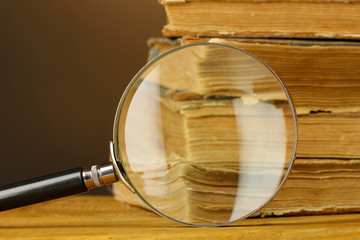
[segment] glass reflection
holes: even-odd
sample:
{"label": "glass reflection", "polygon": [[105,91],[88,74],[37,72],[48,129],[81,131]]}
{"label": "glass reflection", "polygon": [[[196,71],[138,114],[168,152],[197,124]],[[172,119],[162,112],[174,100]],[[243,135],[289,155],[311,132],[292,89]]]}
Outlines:
{"label": "glass reflection", "polygon": [[262,63],[251,55],[227,46],[211,44],[203,44],[184,47],[167,54],[150,65],[137,75],[121,104],[117,123],[115,143],[118,147],[116,154],[123,164],[129,180],[143,200],[162,214],[174,220],[195,225],[217,225],[240,219],[258,209],[268,201],[278,189],[287,173],[294,156],[296,131],[294,114],[286,93],[276,76]]}

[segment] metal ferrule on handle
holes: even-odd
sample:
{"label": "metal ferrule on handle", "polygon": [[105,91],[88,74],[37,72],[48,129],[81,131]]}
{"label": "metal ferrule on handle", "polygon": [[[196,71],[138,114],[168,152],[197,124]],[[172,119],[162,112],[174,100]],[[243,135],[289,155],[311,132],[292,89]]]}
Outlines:
{"label": "metal ferrule on handle", "polygon": [[82,172],[82,175],[84,183],[87,189],[89,190],[95,187],[99,187],[116,182],[117,180],[115,173],[114,167],[112,163],[106,163],[108,164],[103,164],[99,166],[97,165],[92,166],[91,169],[87,169]]}

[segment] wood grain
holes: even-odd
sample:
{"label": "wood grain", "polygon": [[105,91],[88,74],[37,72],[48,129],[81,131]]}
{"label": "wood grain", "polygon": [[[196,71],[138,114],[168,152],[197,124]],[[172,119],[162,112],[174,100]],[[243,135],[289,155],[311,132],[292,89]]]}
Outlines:
{"label": "wood grain", "polygon": [[0,213],[0,239],[246,239],[339,239],[360,239],[360,214],[316,216],[295,217],[259,218],[247,219],[230,225],[226,227],[210,228],[195,228],[179,225],[148,211],[116,202],[111,196],[76,196]]}

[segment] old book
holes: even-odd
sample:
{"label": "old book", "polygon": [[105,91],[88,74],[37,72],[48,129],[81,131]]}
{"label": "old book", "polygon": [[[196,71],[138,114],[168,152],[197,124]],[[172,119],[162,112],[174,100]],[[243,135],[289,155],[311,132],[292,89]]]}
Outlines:
{"label": "old book", "polygon": [[[359,195],[357,190],[360,180],[360,160],[353,160],[315,159],[308,159],[298,158],[284,186],[270,203],[251,216],[259,216],[263,217],[270,216],[323,214],[350,213],[360,212]],[[121,183],[116,183],[113,187],[113,192],[115,197],[118,201],[148,209],[148,207],[136,196],[132,193]]]}
{"label": "old book", "polygon": [[[248,51],[263,60],[275,71],[285,84],[294,102],[299,120],[299,142],[297,156],[313,158],[359,158],[360,128],[359,116],[360,108],[360,62],[356,59],[360,59],[360,42],[318,41],[280,40],[242,39],[231,40],[217,39],[189,38],[182,39],[182,43],[189,43],[209,41],[232,45]],[[154,43],[154,48],[162,49],[161,45]],[[308,130],[302,129],[306,126]]]}
{"label": "old book", "polygon": [[360,39],[360,20],[359,16],[360,8],[360,2],[357,0],[285,0],[283,1],[271,0],[172,0],[159,0],[165,7],[167,15],[168,23],[163,29],[164,36],[171,37],[191,36],[214,37],[245,37],[278,38],[303,38],[356,39]]}
{"label": "old book", "polygon": [[[360,46],[357,42],[315,41],[284,40],[236,39],[231,40],[215,39],[182,38],[181,42],[186,43],[210,41],[232,45],[246,50],[254,54],[270,65],[285,83],[293,99],[298,113],[299,129],[297,158],[293,169],[286,184],[275,198],[264,208],[254,215],[258,216],[350,212],[360,211],[359,194],[355,188],[360,182],[359,174],[360,158],[360,110],[360,80],[360,64],[357,60],[360,56]],[[144,205],[119,184],[114,187],[115,197],[121,201],[144,206]],[[174,103],[179,108],[177,101],[184,100],[182,94],[172,94],[166,105],[169,110]],[[183,121],[184,117],[179,117],[174,113],[168,112],[163,116],[178,126],[175,121]],[[170,46],[163,43],[153,43],[153,52],[161,52]],[[199,94],[204,94],[205,89],[200,85],[193,89]],[[182,144],[178,142],[168,142],[167,145],[175,147]],[[184,129],[171,128],[175,131],[184,131]],[[182,155],[181,151],[175,149],[173,152],[177,152]],[[197,110],[192,113],[200,114]]]}

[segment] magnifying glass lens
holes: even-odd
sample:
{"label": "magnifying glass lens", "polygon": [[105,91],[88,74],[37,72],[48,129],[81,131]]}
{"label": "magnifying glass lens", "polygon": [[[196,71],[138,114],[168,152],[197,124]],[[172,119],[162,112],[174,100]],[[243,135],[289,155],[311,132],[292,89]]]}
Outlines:
{"label": "magnifying glass lens", "polygon": [[142,200],[157,213],[175,221],[191,225],[205,226],[222,225],[247,217],[265,205],[281,187],[291,167],[294,157],[296,145],[296,119],[292,103],[287,92],[282,83],[273,71],[257,58],[246,52],[229,46],[217,44],[194,44],[180,47],[170,51],[150,62],[133,79],[120,102],[115,123],[114,137],[115,155],[123,166],[130,184]]}

